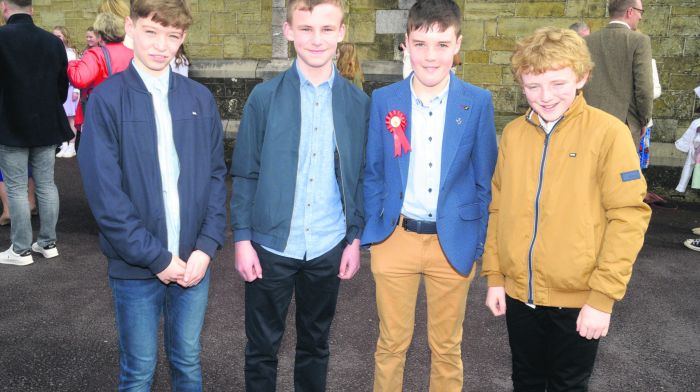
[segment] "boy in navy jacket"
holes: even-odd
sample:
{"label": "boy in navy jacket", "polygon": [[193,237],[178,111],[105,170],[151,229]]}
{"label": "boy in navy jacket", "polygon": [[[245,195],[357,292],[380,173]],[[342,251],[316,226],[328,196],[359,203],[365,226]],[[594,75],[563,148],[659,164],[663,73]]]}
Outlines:
{"label": "boy in navy jacket", "polygon": [[120,366],[119,389],[148,389],[151,385],[157,357],[157,339],[161,313],[164,317],[164,345],[170,362],[172,387],[178,390],[201,390],[202,383],[199,339],[208,298],[209,264],[224,241],[226,191],[224,181],[226,169],[223,157],[223,134],[216,104],[210,92],[200,84],[171,72],[169,64],[184,40],[192,19],[187,2],[175,0],[137,0],[132,3],[131,15],[126,21],[126,31],[134,40],[134,60],[127,70],[112,77],[95,89],[89,100],[81,145],[78,157],[87,198],[100,230],[100,243],[109,265],[109,279],[113,294],[117,328],[120,342]]}

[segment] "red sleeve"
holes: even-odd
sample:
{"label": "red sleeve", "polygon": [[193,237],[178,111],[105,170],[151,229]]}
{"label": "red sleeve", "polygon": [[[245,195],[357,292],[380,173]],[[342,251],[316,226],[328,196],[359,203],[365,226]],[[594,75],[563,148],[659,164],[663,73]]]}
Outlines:
{"label": "red sleeve", "polygon": [[82,59],[70,61],[67,68],[68,77],[73,86],[80,89],[96,86],[106,78],[106,74],[104,64],[104,56],[99,48],[91,48],[83,54]]}

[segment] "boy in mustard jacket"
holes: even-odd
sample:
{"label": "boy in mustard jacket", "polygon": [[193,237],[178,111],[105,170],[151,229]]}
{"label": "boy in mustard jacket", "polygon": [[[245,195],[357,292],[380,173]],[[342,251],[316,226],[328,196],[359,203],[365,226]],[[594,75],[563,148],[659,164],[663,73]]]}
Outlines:
{"label": "boy in mustard jacket", "polygon": [[482,274],[489,279],[486,304],[495,316],[506,315],[512,358],[514,391],[586,390],[595,359],[599,338],[607,335],[613,303],[623,297],[650,218],[650,208],[643,202],[646,186],[629,130],[616,118],[587,104],[580,90],[585,84],[593,65],[585,42],[572,30],[545,27],[519,42],[511,60],[512,71],[520,84],[530,107],[526,114],[509,123],[503,131],[496,169],[492,183],[492,196]]}

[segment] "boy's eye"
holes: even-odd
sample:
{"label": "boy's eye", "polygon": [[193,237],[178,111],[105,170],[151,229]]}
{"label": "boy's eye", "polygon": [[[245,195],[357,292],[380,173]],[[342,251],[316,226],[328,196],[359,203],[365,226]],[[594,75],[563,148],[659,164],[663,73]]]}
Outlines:
{"label": "boy's eye", "polygon": [[449,47],[448,46],[448,44],[444,43],[440,43],[440,47],[445,48]]}

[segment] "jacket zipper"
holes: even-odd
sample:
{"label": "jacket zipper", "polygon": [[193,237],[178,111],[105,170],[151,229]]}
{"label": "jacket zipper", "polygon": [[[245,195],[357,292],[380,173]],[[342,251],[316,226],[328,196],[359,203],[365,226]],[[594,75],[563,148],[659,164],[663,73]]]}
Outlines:
{"label": "jacket zipper", "polygon": [[563,121],[563,116],[554,126],[548,134],[541,125],[537,126],[545,132],[544,149],[542,155],[537,189],[534,209],[535,217],[534,215],[533,234],[528,253],[528,304],[534,307],[534,292],[533,277],[534,273],[533,268],[533,255],[535,242],[537,237],[539,218],[540,200],[545,166],[549,143],[549,139],[560,122]]}
{"label": "jacket zipper", "polygon": [[347,200],[345,194],[344,183],[343,178],[342,159],[337,139],[337,135],[334,129],[334,139],[336,150],[338,154],[338,161],[340,176],[340,188],[342,200],[343,210],[346,221],[346,228],[347,226],[348,217],[347,214]]}

